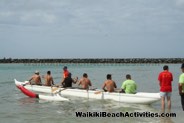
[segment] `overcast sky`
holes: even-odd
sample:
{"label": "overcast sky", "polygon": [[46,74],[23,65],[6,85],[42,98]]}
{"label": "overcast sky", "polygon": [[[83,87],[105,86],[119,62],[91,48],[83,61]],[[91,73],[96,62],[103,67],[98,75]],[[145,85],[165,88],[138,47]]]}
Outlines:
{"label": "overcast sky", "polygon": [[48,58],[164,58],[169,58],[184,57],[184,0],[0,0],[0,58]]}

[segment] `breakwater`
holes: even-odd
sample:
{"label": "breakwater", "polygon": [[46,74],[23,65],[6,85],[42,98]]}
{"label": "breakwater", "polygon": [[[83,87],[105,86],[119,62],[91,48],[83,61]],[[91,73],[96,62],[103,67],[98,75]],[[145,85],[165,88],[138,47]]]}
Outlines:
{"label": "breakwater", "polygon": [[184,58],[87,58],[85,59],[81,58],[83,59],[78,58],[70,59],[17,59],[7,58],[3,58],[5,59],[0,59],[0,63],[184,63]]}

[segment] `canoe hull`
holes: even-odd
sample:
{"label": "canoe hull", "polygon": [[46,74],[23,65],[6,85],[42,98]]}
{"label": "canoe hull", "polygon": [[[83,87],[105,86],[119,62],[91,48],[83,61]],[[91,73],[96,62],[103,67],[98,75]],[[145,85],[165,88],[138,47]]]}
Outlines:
{"label": "canoe hull", "polygon": [[[135,94],[116,93],[102,92],[104,91],[94,90],[86,90],[76,89],[72,89],[66,88],[68,89],[62,88],[60,88],[57,90],[60,95],[67,96],[81,97],[84,98],[96,99],[113,100],[118,102],[127,103],[140,104],[144,104],[148,105],[153,103],[159,101],[160,99],[159,93],[151,93],[139,92]],[[29,90],[37,92],[46,93],[52,93],[51,88],[51,87],[42,86],[34,85],[25,85],[24,87]]]}

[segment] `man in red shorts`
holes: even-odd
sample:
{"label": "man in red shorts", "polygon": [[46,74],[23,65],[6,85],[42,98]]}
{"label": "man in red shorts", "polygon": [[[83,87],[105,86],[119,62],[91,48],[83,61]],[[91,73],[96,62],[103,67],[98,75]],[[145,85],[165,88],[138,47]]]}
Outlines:
{"label": "man in red shorts", "polygon": [[163,68],[164,71],[159,74],[158,78],[160,86],[160,90],[161,102],[161,106],[162,110],[165,110],[165,98],[167,98],[167,103],[169,111],[171,108],[171,100],[172,86],[173,76],[171,72],[169,72],[169,68],[166,64]]}

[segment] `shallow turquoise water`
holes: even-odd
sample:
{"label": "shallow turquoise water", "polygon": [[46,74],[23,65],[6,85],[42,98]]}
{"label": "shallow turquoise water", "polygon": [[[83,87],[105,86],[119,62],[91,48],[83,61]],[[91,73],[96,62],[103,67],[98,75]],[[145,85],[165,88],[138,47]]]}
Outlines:
{"label": "shallow turquoise water", "polygon": [[70,72],[72,73],[73,77],[77,76],[80,78],[84,72],[88,73],[89,77],[92,81],[93,87],[101,88],[102,84],[104,81],[108,73],[112,74],[113,79],[117,84],[119,88],[125,79],[125,74],[131,74],[133,79],[135,80],[138,86],[138,91],[147,92],[159,92],[159,87],[157,77],[159,73],[162,69],[163,64],[7,64],[0,64],[0,105],[0,122],[4,123],[8,123],[12,122],[17,123],[29,122],[34,123],[51,123],[49,122],[58,123],[63,122],[68,123],[85,122],[85,123],[89,122],[112,123],[112,122],[117,123],[121,122],[122,123],[133,122],[142,123],[144,122],[155,123],[176,122],[174,123],[182,122],[183,112],[181,108],[180,99],[177,88],[178,78],[181,72],[180,69],[180,64],[169,64],[170,70],[174,76],[173,86],[172,101],[172,112],[177,114],[177,118],[142,118],[138,117],[130,118],[77,118],[74,113],[78,111],[83,112],[101,112],[103,111],[112,113],[115,112],[146,112],[144,111],[153,112],[160,112],[160,102],[155,103],[150,106],[138,105],[123,104],[116,102],[108,100],[96,100],[70,97],[71,101],[69,102],[51,102],[40,100],[33,99],[29,98],[24,95],[15,87],[13,79],[15,78],[21,81],[28,80],[35,70],[39,70],[42,76],[48,71],[46,70],[51,70],[55,83],[59,83],[61,81],[62,67],[66,65],[68,66]]}

